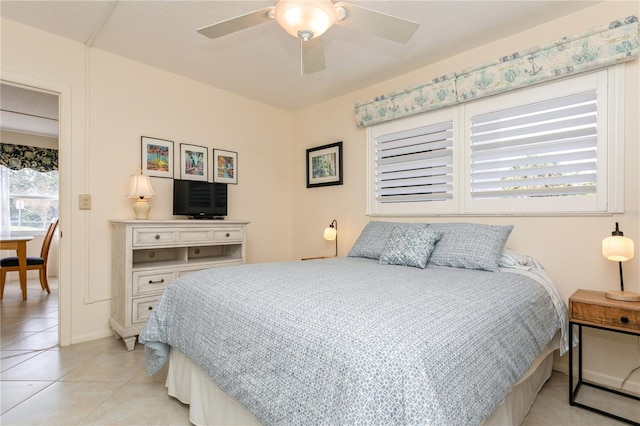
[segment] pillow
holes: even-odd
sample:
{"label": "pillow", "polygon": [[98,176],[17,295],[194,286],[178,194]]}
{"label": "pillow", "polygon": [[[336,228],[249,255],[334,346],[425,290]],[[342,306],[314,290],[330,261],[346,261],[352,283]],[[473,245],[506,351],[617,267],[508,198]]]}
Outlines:
{"label": "pillow", "polygon": [[415,227],[411,228],[401,227],[396,227],[392,232],[384,247],[379,260],[379,264],[398,265],[417,267],[424,269],[427,266],[427,262],[437,242],[443,234],[439,231],[431,230],[426,227]]}
{"label": "pillow", "polygon": [[544,270],[544,267],[535,259],[530,256],[522,254],[510,249],[506,248],[502,252],[499,263],[499,267],[504,268],[511,268],[529,270],[533,269],[537,269]]}
{"label": "pillow", "polygon": [[504,246],[513,228],[513,225],[503,226],[466,223],[432,223],[429,228],[442,231],[442,236],[435,248],[429,260],[430,264],[470,269],[477,269],[491,271],[498,271],[499,263]]}
{"label": "pillow", "polygon": [[408,223],[392,222],[372,221],[367,224],[354,244],[351,250],[348,254],[349,257],[361,257],[374,259],[378,260],[390,235],[396,227],[411,228],[425,228],[430,225],[422,223]]}

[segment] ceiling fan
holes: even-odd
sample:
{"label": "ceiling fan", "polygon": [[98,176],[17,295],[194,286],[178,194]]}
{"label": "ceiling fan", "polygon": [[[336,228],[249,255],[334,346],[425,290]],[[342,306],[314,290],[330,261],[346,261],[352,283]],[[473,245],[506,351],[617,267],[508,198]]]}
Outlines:
{"label": "ceiling fan", "polygon": [[300,39],[301,47],[302,66],[305,74],[310,74],[325,69],[324,50],[320,36],[334,24],[365,32],[397,42],[404,43],[408,42],[418,28],[418,23],[396,17],[380,12],[368,9],[345,2],[338,2],[334,3],[330,0],[279,0],[275,6],[262,9],[201,28],[196,30],[201,34],[212,39],[220,37],[274,20],[286,31],[293,36]]}

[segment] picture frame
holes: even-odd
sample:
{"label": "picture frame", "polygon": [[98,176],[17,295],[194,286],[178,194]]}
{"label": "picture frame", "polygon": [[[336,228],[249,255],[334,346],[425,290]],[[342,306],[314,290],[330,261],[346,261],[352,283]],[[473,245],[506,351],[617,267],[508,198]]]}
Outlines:
{"label": "picture frame", "polygon": [[189,180],[208,181],[208,169],[207,165],[208,157],[208,148],[206,147],[188,144],[180,144],[180,165],[181,171],[180,175],[182,180]]}
{"label": "picture frame", "polygon": [[142,174],[151,177],[174,178],[174,142],[167,140],[144,136],[141,136],[141,168]]}
{"label": "picture frame", "polygon": [[217,183],[236,184],[238,183],[238,156],[237,152],[218,149],[213,149],[213,181]]}
{"label": "picture frame", "polygon": [[343,166],[342,141],[334,143],[306,149],[306,184],[307,188],[319,187],[343,184]]}

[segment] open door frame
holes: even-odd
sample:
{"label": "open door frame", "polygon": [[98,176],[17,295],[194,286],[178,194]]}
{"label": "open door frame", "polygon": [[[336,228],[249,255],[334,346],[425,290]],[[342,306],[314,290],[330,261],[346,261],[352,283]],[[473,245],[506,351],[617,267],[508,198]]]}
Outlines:
{"label": "open door frame", "polygon": [[71,87],[4,71],[0,77],[3,83],[14,85],[25,89],[50,93],[58,96],[59,104],[59,175],[60,179],[59,186],[59,237],[58,273],[59,291],[58,324],[58,342],[60,346],[67,346],[71,344],[71,314],[72,310],[71,299],[71,238],[65,234],[67,230],[66,226],[71,223],[72,202],[71,183]]}

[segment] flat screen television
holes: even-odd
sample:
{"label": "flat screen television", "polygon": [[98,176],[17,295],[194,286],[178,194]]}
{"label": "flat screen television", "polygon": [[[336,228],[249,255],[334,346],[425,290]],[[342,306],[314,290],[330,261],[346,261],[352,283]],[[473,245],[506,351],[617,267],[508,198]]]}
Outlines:
{"label": "flat screen television", "polygon": [[227,214],[227,184],[219,183],[212,183],[200,181],[182,180],[175,179],[173,190],[173,215],[183,215],[193,219],[223,219]]}

